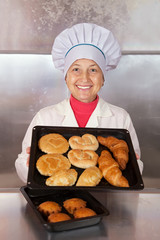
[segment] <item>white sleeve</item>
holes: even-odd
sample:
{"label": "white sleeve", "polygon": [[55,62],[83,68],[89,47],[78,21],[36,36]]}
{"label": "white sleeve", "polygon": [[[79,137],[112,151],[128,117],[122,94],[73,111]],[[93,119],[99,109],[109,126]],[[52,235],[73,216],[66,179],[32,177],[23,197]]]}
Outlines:
{"label": "white sleeve", "polygon": [[25,183],[27,182],[28,172],[27,159],[29,155],[26,152],[27,147],[29,147],[31,146],[32,132],[33,127],[37,125],[40,125],[39,112],[33,119],[28,128],[22,143],[22,151],[18,156],[18,157],[15,162],[15,167],[18,175],[21,180]]}
{"label": "white sleeve", "polygon": [[143,162],[139,159],[137,160],[139,168],[141,174],[142,176],[143,170]]}
{"label": "white sleeve", "polygon": [[139,145],[139,143],[136,132],[131,119],[129,115],[129,113],[126,119],[126,130],[127,128],[130,134],[133,145],[134,150],[137,155],[138,153],[139,159],[137,160],[140,172],[142,175],[143,169],[143,163],[140,159],[141,157],[141,153]]}

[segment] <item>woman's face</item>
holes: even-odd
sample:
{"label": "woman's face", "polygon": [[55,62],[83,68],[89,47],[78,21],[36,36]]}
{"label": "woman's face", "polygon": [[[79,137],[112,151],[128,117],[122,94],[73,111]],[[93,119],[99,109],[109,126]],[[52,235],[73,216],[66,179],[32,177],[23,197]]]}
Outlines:
{"label": "woman's face", "polygon": [[92,60],[88,59],[79,59],[74,62],[70,67],[66,75],[66,83],[73,97],[82,102],[86,102],[87,103],[91,102],[96,99],[97,94],[103,85],[104,81],[104,79],[102,71],[98,65]]}

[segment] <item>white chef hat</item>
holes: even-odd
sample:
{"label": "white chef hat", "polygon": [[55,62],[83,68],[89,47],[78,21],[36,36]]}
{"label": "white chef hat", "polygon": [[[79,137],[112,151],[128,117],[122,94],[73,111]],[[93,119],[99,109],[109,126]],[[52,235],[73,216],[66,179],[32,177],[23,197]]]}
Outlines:
{"label": "white chef hat", "polygon": [[72,63],[78,59],[86,58],[93,60],[98,64],[102,71],[105,78],[106,72],[107,71],[116,67],[121,57],[121,53],[119,45],[117,41],[109,30],[95,24],[87,23],[81,23],[75,25],[70,28],[68,28],[60,33],[56,38],[53,45],[52,52],[52,56],[55,67],[63,72],[65,77],[68,70]]}

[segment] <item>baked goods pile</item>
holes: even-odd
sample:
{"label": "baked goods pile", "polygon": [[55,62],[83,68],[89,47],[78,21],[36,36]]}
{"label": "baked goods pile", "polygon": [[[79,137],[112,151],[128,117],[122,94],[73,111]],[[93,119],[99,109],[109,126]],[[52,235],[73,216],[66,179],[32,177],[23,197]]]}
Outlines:
{"label": "baked goods pile", "polygon": [[[121,187],[129,187],[129,184],[126,178],[122,175],[122,171],[125,169],[129,159],[129,151],[127,143],[123,140],[121,140],[112,136],[107,137],[97,136],[97,138],[92,134],[85,134],[81,136],[71,136],[68,140],[60,134],[55,133],[51,133],[43,136],[39,139],[38,146],[41,151],[46,153],[39,158],[36,163],[36,167],[40,174],[44,176],[49,176],[46,180],[46,185],[49,186],[97,186],[103,177],[108,183],[114,186]],[[100,144],[106,147],[100,154],[100,156],[96,153]],[[80,176],[77,168],[82,170]]]}
{"label": "baked goods pile", "polygon": [[97,215],[95,211],[90,208],[87,207],[87,202],[82,199],[78,198],[71,198],[64,201],[63,200],[62,207],[59,203],[52,201],[46,201],[40,204],[37,208],[40,213],[44,216],[47,217],[48,222],[52,223],[70,220],[72,219],[83,218],[94,216],[96,216]]}

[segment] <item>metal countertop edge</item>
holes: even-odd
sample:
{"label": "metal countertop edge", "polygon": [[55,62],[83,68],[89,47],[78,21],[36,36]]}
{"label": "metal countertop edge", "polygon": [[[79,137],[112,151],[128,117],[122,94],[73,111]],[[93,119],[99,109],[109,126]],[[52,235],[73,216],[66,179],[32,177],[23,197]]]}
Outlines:
{"label": "metal countertop edge", "polygon": [[[124,193],[125,195],[125,193],[129,194],[127,193],[134,194],[139,194],[143,193],[144,195],[144,193],[151,194],[160,194],[160,188],[145,188],[142,190],[137,190],[133,191],[129,190],[111,190],[101,191],[100,190],[101,194],[112,193]],[[18,188],[0,188],[0,193],[20,193],[20,187]],[[97,193],[100,191],[88,191],[92,194],[93,193]]]}

